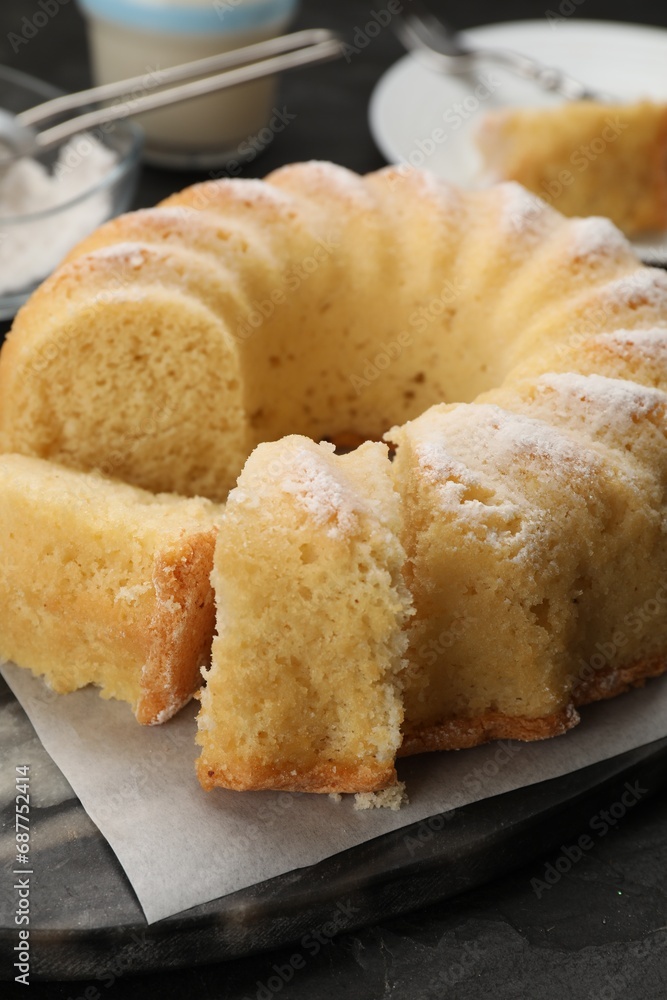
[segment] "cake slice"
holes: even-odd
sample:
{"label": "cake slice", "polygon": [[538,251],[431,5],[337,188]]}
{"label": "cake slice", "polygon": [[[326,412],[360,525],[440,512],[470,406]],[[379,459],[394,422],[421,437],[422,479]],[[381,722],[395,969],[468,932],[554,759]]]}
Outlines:
{"label": "cake slice", "polygon": [[667,228],[667,105],[645,101],[630,105],[614,105],[588,101],[577,101],[550,108],[508,108],[488,113],[475,137],[490,181],[515,180],[547,201],[566,216],[599,215],[608,217],[628,235]]}
{"label": "cake slice", "polygon": [[208,658],[214,625],[214,601],[210,582],[218,509],[210,501],[150,493],[100,476],[72,471],[41,459],[0,454],[0,658],[13,661],[41,676],[56,692],[69,692],[91,683],[99,686],[103,697],[129,701],[139,722],[149,724],[164,722],[189,700],[200,683],[200,668]]}
{"label": "cake slice", "polygon": [[[665,438],[658,411],[667,397],[655,390],[601,376],[541,376],[534,394],[496,390],[491,404],[437,406],[387,436],[398,446],[393,468],[406,512],[404,541],[410,569],[408,580],[416,610],[409,632],[410,685],[405,692],[404,753],[465,747],[495,738],[538,739],[560,733],[577,723],[576,705],[621,691],[664,669],[664,610],[658,607],[645,633],[626,627],[637,607],[650,606],[664,573],[666,547],[661,512],[664,501],[658,471]],[[618,453],[607,445],[615,435],[621,446]]]}
{"label": "cake slice", "polygon": [[261,445],[250,456],[224,511],[216,551],[213,578],[218,611],[218,634],[213,644],[212,662],[201,697],[198,740],[203,749],[196,769],[204,788],[279,789],[315,792],[370,792],[396,784],[394,760],[401,742],[403,661],[407,640],[403,627],[412,609],[402,578],[404,555],[399,539],[399,503],[393,488],[386,446],[368,442],[349,455],[335,456],[332,445],[318,445],[298,435]]}

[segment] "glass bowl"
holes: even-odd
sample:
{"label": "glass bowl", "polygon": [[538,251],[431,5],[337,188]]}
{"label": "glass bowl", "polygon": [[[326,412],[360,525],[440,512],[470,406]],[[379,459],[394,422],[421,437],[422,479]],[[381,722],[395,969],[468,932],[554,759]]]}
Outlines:
{"label": "glass bowl", "polygon": [[[92,137],[115,154],[116,160],[100,178],[96,175],[83,189],[71,194],[63,201],[41,212],[0,215],[0,319],[11,319],[33,291],[77,243],[105,221],[127,210],[134,196],[139,173],[143,134],[139,127],[128,121],[120,121],[92,131]],[[17,113],[60,95],[61,91],[45,82],[9,67],[0,66],[0,106],[12,112]],[[77,136],[66,145],[71,155],[60,165],[64,172],[79,169],[92,147],[88,133]],[[40,157],[48,167],[57,161],[59,149]]]}

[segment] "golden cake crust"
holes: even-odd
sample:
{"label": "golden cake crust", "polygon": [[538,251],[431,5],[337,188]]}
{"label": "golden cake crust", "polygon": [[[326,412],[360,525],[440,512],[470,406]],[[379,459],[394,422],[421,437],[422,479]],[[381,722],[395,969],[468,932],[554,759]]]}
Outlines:
{"label": "golden cake crust", "polygon": [[465,749],[496,740],[536,741],[561,735],[580,723],[576,708],[602,700],[613,698],[636,687],[642,687],[648,679],[660,676],[667,671],[667,654],[654,655],[617,669],[607,668],[596,672],[591,681],[583,682],[574,690],[572,703],[556,713],[534,719],[490,711],[471,719],[462,718],[449,720],[441,725],[406,731],[398,756],[409,756],[432,751]]}
{"label": "golden cake crust", "polygon": [[196,769],[201,786],[208,791],[217,786],[239,791],[250,790],[281,790],[293,792],[332,793],[352,793],[377,791],[395,784],[397,780],[395,768],[391,765],[382,767],[364,763],[353,766],[342,764],[319,764],[305,771],[298,768],[288,770],[267,766],[248,766],[247,761],[235,761],[230,757],[227,769],[209,765],[203,756],[197,760]]}
{"label": "golden cake crust", "polygon": [[0,655],[42,676],[60,694],[94,683],[104,696],[128,700],[141,724],[164,723],[191,698],[201,681],[200,668],[208,659],[214,626],[214,598],[210,580],[217,530],[217,510],[211,502],[149,493],[93,473],[80,473],[43,460],[19,455],[0,455],[0,534],[3,538],[0,565]]}
{"label": "golden cake crust", "polygon": [[[643,265],[607,219],[567,219],[513,183],[489,191],[463,192],[425,175],[392,167],[363,178],[327,164],[300,164],[277,171],[265,181],[207,181],[169,199],[163,206],[111,222],[82,244],[21,312],[0,359],[0,446],[81,469],[99,468],[140,486],[223,499],[241,471],[223,517],[214,560],[219,625],[199,719],[199,777],[204,787],[373,792],[395,783],[395,755],[472,746],[495,738],[536,740],[564,732],[578,721],[576,705],[611,696],[665,670],[667,659],[642,653],[667,631],[662,606],[639,631],[629,624],[611,664],[573,691],[575,668],[656,593],[667,558],[664,522],[667,361],[667,275]],[[189,697],[208,650],[213,611],[207,577],[214,542],[197,532],[189,544],[161,549],[152,571],[156,605],[127,630],[140,649],[152,649],[143,670],[137,712],[141,722],[161,722]],[[311,439],[358,445],[362,434],[397,446],[393,465],[384,445],[366,443],[351,455],[337,456]],[[173,626],[175,607],[192,625],[191,635]]]}
{"label": "golden cake crust", "polygon": [[635,687],[642,687],[648,679],[662,675],[667,669],[667,652],[649,655],[632,664],[615,669],[609,667],[596,672],[595,676],[588,681],[581,681],[573,693],[574,701],[577,706],[583,706],[594,702],[613,698],[620,694],[625,693]]}
{"label": "golden cake crust", "polygon": [[[215,534],[209,531],[189,537],[186,549],[161,554],[155,564],[154,579],[158,601],[158,610],[148,626],[148,646],[150,653],[141,674],[141,696],[135,711],[137,719],[142,724],[156,724],[167,720],[189,701],[201,683],[200,669],[208,662],[215,622],[215,603],[210,578],[215,546]],[[174,629],[173,605],[178,605],[183,623],[182,628]]]}
{"label": "golden cake crust", "polygon": [[561,735],[578,724],[579,717],[572,705],[561,710],[540,718],[533,719],[522,716],[513,716],[493,711],[487,711],[474,718],[467,719],[463,718],[449,720],[437,726],[426,726],[406,732],[399,756],[409,756],[431,751],[464,749],[500,739],[526,741],[533,741]]}

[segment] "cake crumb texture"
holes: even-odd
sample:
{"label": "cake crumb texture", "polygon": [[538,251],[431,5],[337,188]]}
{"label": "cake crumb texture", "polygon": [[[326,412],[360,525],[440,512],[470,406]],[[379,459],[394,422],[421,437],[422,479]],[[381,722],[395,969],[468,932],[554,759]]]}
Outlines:
{"label": "cake crumb texture", "polygon": [[138,720],[146,724],[164,722],[188,701],[200,682],[200,667],[207,661],[213,629],[214,601],[209,579],[216,536],[216,507],[208,501],[150,493],[97,475],[76,472],[39,459],[5,453],[0,456],[0,656],[43,676],[52,689],[60,694],[94,683],[103,695],[129,701]]}

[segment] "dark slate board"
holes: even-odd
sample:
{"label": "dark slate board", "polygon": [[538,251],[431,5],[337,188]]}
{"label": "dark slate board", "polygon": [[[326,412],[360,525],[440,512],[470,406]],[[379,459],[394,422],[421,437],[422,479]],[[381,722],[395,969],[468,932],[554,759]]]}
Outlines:
{"label": "dark slate board", "polygon": [[[318,928],[325,937],[358,928],[461,894],[558,847],[575,841],[594,813],[621,798],[626,782],[639,781],[651,795],[667,780],[667,743],[666,739],[571,774],[492,798],[387,834],[314,865],[267,881],[147,926],[137,899],[113,852],[73,795],[55,806],[31,809],[31,856],[34,870],[31,931],[32,977],[58,980],[94,977],[101,969],[118,967],[128,974],[185,967],[236,958],[298,942]],[[3,681],[0,687],[0,712],[10,709],[15,726],[2,726],[0,753],[6,771],[14,769],[17,745],[29,745],[33,768],[35,754],[41,755],[40,768],[56,768],[35,740],[31,724]],[[0,950],[4,978],[12,978],[12,950],[17,940],[13,917],[15,899],[13,891],[0,895]],[[0,848],[3,859],[12,857],[14,801],[0,801],[3,825]]]}

